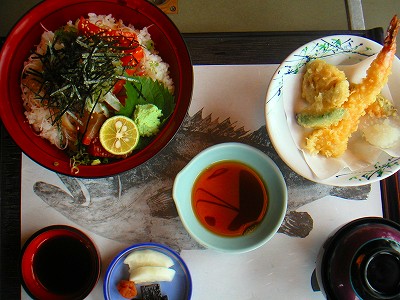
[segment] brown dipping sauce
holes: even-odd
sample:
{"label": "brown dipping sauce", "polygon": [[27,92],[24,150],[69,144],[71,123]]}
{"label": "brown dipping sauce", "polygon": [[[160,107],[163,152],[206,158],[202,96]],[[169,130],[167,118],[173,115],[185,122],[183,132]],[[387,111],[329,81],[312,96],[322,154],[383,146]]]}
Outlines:
{"label": "brown dipping sauce", "polygon": [[240,236],[252,231],[256,227],[266,214],[268,203],[268,195],[266,187],[258,174],[250,167],[242,163],[234,161],[223,161],[213,164],[202,172],[195,181],[192,191],[192,205],[195,215],[203,226],[214,233],[220,235],[233,237]]}

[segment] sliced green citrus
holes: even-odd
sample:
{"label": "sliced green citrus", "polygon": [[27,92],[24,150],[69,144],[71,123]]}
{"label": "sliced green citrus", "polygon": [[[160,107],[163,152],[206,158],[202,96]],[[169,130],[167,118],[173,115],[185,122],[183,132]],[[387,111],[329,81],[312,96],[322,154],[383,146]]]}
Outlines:
{"label": "sliced green citrus", "polygon": [[126,154],[130,152],[137,146],[139,139],[139,132],[137,127],[133,120],[127,117],[120,115],[109,118],[105,121],[100,129],[99,136],[101,145],[103,146],[105,150],[115,155],[122,155]]}

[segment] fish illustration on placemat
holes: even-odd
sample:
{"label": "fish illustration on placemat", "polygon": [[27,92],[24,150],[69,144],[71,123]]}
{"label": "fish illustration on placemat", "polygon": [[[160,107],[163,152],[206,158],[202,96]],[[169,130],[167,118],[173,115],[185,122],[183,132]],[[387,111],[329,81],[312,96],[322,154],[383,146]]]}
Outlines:
{"label": "fish illustration on placemat", "polygon": [[172,187],[175,176],[195,155],[212,145],[225,142],[240,142],[256,147],[268,155],[280,168],[288,187],[288,211],[279,232],[292,237],[303,238],[307,237],[313,228],[313,218],[306,212],[298,212],[297,209],[306,204],[329,195],[351,200],[366,200],[371,190],[371,185],[352,187],[336,187],[315,183],[300,176],[291,170],[280,158],[273,148],[266,131],[265,125],[254,131],[248,132],[242,127],[237,128],[236,124],[228,118],[220,122],[218,118],[213,120],[211,114],[204,117],[202,109],[192,116],[187,115],[180,129],[172,141],[159,153],[149,161],[129,171],[112,177],[93,179],[81,179],[57,174],[65,186],[64,189],[42,181],[34,183],[34,192],[49,205],[75,223],[101,236],[118,241],[132,243],[147,241],[154,241],[166,244],[178,250],[202,249],[199,244],[189,236],[179,218],[172,196]]}

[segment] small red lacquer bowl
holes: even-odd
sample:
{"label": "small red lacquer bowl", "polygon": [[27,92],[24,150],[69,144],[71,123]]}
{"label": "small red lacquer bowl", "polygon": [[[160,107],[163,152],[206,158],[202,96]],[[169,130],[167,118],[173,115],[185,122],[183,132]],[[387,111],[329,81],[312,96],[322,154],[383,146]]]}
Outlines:
{"label": "small red lacquer bowl", "polygon": [[74,300],[83,299],[91,292],[97,283],[101,272],[101,263],[100,256],[95,245],[89,237],[78,229],[72,227],[61,225],[53,225],[42,229],[33,234],[23,246],[21,258],[21,270],[22,284],[27,293],[34,299]]}

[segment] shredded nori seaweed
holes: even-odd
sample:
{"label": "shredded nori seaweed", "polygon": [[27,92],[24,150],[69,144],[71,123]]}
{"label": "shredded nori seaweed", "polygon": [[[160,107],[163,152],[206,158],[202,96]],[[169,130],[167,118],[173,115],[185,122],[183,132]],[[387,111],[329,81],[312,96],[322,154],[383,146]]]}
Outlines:
{"label": "shredded nori seaweed", "polygon": [[168,300],[168,299],[167,295],[162,296],[160,286],[159,284],[149,284],[151,285],[147,285],[141,286],[142,299],[145,300]]}
{"label": "shredded nori seaweed", "polygon": [[97,103],[102,96],[109,91],[124,73],[124,68],[120,67],[120,59],[125,55],[123,50],[130,50],[116,45],[119,37],[105,37],[98,35],[94,35],[87,37],[79,34],[77,30],[70,26],[66,26],[55,32],[54,41],[47,45],[47,51],[43,54],[35,53],[34,58],[41,61],[43,68],[41,71],[30,68],[26,71],[26,75],[32,75],[41,85],[39,91],[34,91],[38,95],[43,91],[45,92],[43,96],[39,96],[42,103],[56,112],[52,120],[53,125],[59,121],[62,115],[67,111],[71,111],[81,116],[88,104],[92,107]]}

